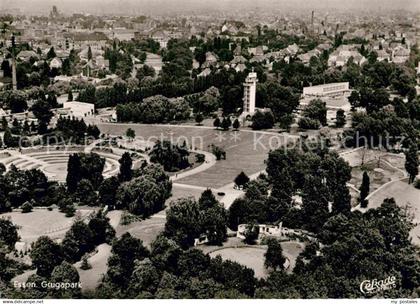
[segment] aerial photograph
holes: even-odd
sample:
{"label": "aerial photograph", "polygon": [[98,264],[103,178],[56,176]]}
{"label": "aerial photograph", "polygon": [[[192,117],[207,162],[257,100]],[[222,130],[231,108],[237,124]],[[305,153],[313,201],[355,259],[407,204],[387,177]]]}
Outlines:
{"label": "aerial photograph", "polygon": [[190,301],[219,302],[274,301],[278,303],[359,303],[420,304],[420,0],[0,0],[0,304],[85,303],[117,303]]}

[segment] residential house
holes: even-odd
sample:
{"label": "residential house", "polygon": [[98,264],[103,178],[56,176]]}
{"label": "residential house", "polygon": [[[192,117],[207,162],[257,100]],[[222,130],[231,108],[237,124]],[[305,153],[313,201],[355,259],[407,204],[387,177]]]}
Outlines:
{"label": "residential house", "polygon": [[90,46],[92,50],[99,50],[106,46],[108,40],[109,40],[105,33],[101,32],[75,32],[73,33],[66,33],[65,36],[72,44],[75,49],[79,49],[86,48]]}
{"label": "residential house", "polygon": [[39,57],[37,53],[31,50],[23,50],[25,51],[21,51],[17,54],[16,59],[27,62],[29,62],[30,58],[33,58],[38,59]]}
{"label": "residential house", "polygon": [[354,50],[342,49],[341,50],[337,49],[337,50],[330,54],[328,61],[328,66],[330,67],[334,66],[338,67],[343,66],[347,63],[350,58],[353,58],[353,62],[359,65],[361,65],[367,61],[365,57],[360,54],[358,50]]}
{"label": "residential house", "polygon": [[60,69],[62,66],[62,62],[60,58],[56,57],[54,58],[50,61],[49,66],[52,70],[54,68],[56,69]]}
{"label": "residential house", "polygon": [[392,62],[398,64],[402,64],[406,62],[409,59],[410,55],[410,50],[402,46],[398,46],[392,50]]}
{"label": "residential house", "polygon": [[381,62],[382,61],[387,61],[389,62],[391,58],[390,54],[384,50],[382,49],[383,50],[378,50],[376,51],[378,58],[377,56],[377,61]]}

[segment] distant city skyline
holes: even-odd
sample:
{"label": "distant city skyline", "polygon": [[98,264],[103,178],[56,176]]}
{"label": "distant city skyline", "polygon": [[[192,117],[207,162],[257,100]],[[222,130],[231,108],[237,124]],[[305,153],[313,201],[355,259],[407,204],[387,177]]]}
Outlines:
{"label": "distant city skyline", "polygon": [[181,13],[184,11],[191,11],[204,9],[218,11],[257,9],[265,10],[272,9],[305,9],[358,10],[403,10],[420,11],[420,1],[414,0],[404,0],[396,2],[392,0],[375,0],[371,1],[361,0],[348,0],[344,2],[340,0],[294,0],[293,2],[282,0],[59,0],[0,0],[0,10],[19,9],[22,13],[35,14],[47,14],[50,8],[55,5],[63,12],[67,13],[82,12],[96,14],[108,14],[112,13],[119,14],[152,14]]}

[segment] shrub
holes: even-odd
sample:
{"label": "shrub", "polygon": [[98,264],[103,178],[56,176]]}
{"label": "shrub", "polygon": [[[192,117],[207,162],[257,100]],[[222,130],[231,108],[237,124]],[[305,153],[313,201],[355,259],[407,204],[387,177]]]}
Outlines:
{"label": "shrub", "polygon": [[196,154],[195,157],[197,163],[203,163],[205,160],[205,155],[203,154]]}
{"label": "shrub", "polygon": [[313,119],[306,117],[302,117],[299,121],[298,126],[299,124],[299,128],[304,129],[315,129],[313,130],[319,129],[320,125],[321,125],[319,120]]}
{"label": "shrub", "polygon": [[22,208],[22,213],[28,213],[32,211],[33,207],[31,203],[27,202],[26,202],[22,205],[21,210]]}
{"label": "shrub", "polygon": [[86,255],[82,258],[82,262],[80,268],[83,270],[88,270],[92,268],[92,267],[88,261],[88,259]]}
{"label": "shrub", "polygon": [[65,212],[65,216],[68,217],[73,217],[75,215],[76,211],[76,209],[74,205],[73,204],[71,205],[66,206],[64,212]]}

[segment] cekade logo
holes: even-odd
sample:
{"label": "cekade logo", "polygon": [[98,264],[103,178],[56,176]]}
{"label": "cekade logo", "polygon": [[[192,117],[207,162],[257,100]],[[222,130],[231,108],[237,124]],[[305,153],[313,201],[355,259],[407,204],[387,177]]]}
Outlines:
{"label": "cekade logo", "polygon": [[396,279],[394,276],[390,276],[383,280],[372,279],[374,280],[367,280],[363,281],[360,285],[360,291],[364,294],[373,294],[381,291],[388,290],[394,288],[396,288]]}

